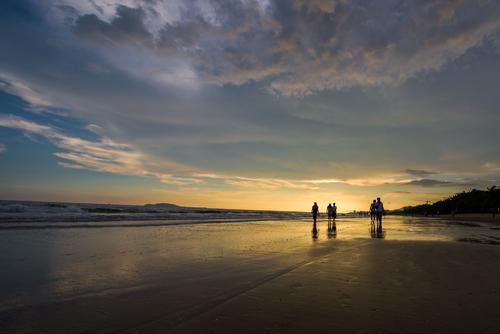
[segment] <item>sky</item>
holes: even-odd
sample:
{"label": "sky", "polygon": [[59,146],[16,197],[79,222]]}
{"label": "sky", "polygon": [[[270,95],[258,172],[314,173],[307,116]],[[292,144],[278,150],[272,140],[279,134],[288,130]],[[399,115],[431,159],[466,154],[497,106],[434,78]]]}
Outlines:
{"label": "sky", "polygon": [[226,208],[308,211],[315,200],[322,207],[336,201],[339,211],[366,210],[372,199],[380,196],[388,209],[435,201],[464,190],[500,185],[500,2],[492,0],[285,0],[3,0],[0,4],[0,199],[137,204],[165,202],[181,205]]}

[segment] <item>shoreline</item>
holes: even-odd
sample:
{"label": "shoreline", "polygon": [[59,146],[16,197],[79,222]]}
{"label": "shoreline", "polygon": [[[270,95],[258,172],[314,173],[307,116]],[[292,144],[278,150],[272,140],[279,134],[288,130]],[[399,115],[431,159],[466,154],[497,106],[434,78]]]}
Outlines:
{"label": "shoreline", "polygon": [[[188,219],[180,220],[156,219],[143,220],[139,219],[109,221],[71,222],[64,221],[47,224],[41,222],[36,225],[36,223],[15,222],[1,223],[7,225],[0,225],[0,230],[25,230],[48,229],[96,228],[111,228],[146,227],[160,227],[186,225],[208,224],[227,223],[257,222],[268,221],[290,221],[294,220],[303,222],[303,219],[293,219],[288,217],[284,218],[275,218],[263,217],[265,218],[219,219],[196,220]],[[143,224],[133,223],[140,221],[163,221],[159,223],[147,223]],[[112,224],[109,222],[116,222],[116,224]],[[130,222],[129,225],[125,223]]]}
{"label": "shoreline", "polygon": [[[113,228],[156,227],[205,224],[230,223],[258,222],[269,221],[294,221],[312,224],[312,219],[306,216],[302,217],[266,217],[226,218],[212,218],[202,219],[198,218],[190,219],[167,219],[163,217],[150,217],[144,220],[143,217],[124,219],[91,220],[93,219],[72,221],[64,220],[57,220],[47,224],[46,220],[36,221],[19,221],[13,220],[0,223],[0,231],[5,230],[26,230],[49,229],[74,229],[97,228]],[[449,215],[430,216],[416,215],[389,215],[386,217],[437,220],[445,222],[450,222],[465,223],[464,225],[477,226],[473,223],[489,223],[493,224],[500,223],[500,214],[493,220],[490,214],[464,214],[462,215],[456,215],[454,218]],[[360,216],[341,215],[337,218],[337,222],[343,219],[367,220],[370,217]],[[326,218],[320,218],[317,223],[322,223],[326,222]]]}
{"label": "shoreline", "polygon": [[[263,222],[282,221],[298,222],[313,225],[312,218],[295,218],[285,217],[281,218],[271,217],[261,217],[263,218],[219,219],[182,219],[178,220],[160,219],[150,219],[146,220],[138,219],[123,220],[103,221],[73,222],[63,221],[50,223],[40,222],[0,222],[0,231],[17,230],[72,229],[99,228],[130,228],[153,227],[163,227],[185,225],[212,224],[227,223]],[[341,219],[369,219],[366,217],[360,217],[342,216],[337,218],[337,222],[341,222]],[[327,223],[326,219],[322,218],[317,221],[318,224]],[[149,222],[147,223],[136,223],[138,222]],[[396,218],[401,216],[392,216]]]}

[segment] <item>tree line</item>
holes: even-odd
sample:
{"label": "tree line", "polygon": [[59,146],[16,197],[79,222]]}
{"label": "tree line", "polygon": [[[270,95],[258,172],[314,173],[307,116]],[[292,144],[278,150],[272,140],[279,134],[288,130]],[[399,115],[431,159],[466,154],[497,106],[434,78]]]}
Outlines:
{"label": "tree line", "polygon": [[403,208],[404,214],[420,214],[425,215],[448,214],[471,213],[500,213],[500,187],[493,186],[484,190],[473,189],[469,191],[465,191],[456,194],[446,199],[438,201],[432,204],[425,204]]}

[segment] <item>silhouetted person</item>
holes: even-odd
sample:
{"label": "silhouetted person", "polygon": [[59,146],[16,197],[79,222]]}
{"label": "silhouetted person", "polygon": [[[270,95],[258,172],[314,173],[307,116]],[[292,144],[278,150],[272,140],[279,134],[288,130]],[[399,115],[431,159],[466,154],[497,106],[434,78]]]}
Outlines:
{"label": "silhouetted person", "polygon": [[327,210],[326,210],[328,217],[328,230],[332,229],[331,228],[332,216],[332,206],[330,202],[327,207]]}
{"label": "silhouetted person", "polygon": [[318,217],[319,211],[318,205],[315,201],[312,207],[312,210],[311,210],[313,218],[313,231],[312,231],[315,235],[317,232],[317,227],[316,222]]}
{"label": "silhouetted person", "polygon": [[314,223],[316,223],[319,212],[319,210],[318,206],[316,202],[315,201],[312,207],[312,210],[311,210],[313,218]]}
{"label": "silhouetted person", "polygon": [[335,220],[337,216],[337,208],[336,203],[333,203],[332,208],[332,231],[336,232],[336,224]]}
{"label": "silhouetted person", "polygon": [[374,199],[372,203],[370,205],[370,209],[369,209],[371,221],[374,222],[376,217],[376,200]]}
{"label": "silhouetted person", "polygon": [[382,231],[382,217],[384,213],[385,210],[384,209],[383,203],[380,198],[379,196],[377,199],[377,200],[375,208],[376,208],[377,229],[377,232]]}

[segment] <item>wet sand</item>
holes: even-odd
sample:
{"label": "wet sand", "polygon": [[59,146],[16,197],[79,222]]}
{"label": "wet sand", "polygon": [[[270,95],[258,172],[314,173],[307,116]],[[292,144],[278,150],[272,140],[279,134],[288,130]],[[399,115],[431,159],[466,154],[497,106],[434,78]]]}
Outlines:
{"label": "wet sand", "polygon": [[[230,333],[236,331],[247,333],[267,332],[272,333],[338,332],[349,333],[498,333],[497,323],[500,316],[500,301],[499,270],[500,252],[497,248],[458,243],[389,241],[353,241],[344,243],[335,249],[302,266],[265,283],[175,328],[174,333],[206,332],[217,333]],[[141,332],[162,332],[162,320],[141,327]]]}
{"label": "wet sand", "polygon": [[[120,230],[78,231],[44,231],[43,239],[34,231],[1,232],[2,250],[11,249],[11,261],[5,255],[1,259],[6,271],[1,280],[0,331],[7,333],[77,333],[86,332],[109,333],[289,333],[318,332],[369,333],[424,332],[497,333],[496,324],[500,316],[500,246],[454,241],[445,238],[449,227],[444,226],[443,239],[435,233],[423,240],[414,240],[423,235],[415,232],[415,223],[388,219],[386,240],[369,238],[365,220],[338,222],[338,239],[327,239],[326,226],[320,225],[321,238],[313,242],[308,224],[289,222],[289,233],[283,233],[284,223],[229,224],[218,226],[170,227]],[[416,236],[390,241],[390,236],[399,236],[402,229]],[[458,226],[459,231],[473,235],[479,228]],[[39,254],[34,260],[24,256],[35,251]],[[13,251],[14,245],[20,245],[19,238],[23,240],[22,247]],[[47,261],[36,268],[31,267],[42,260]],[[44,276],[38,272],[43,269],[47,270]],[[362,236],[355,231],[367,231]],[[47,245],[51,248],[42,254]]]}

